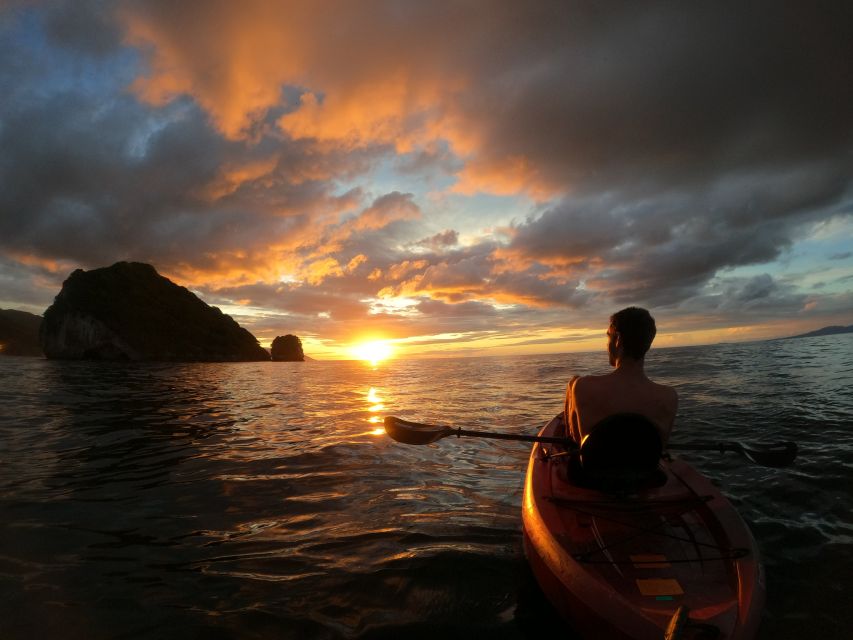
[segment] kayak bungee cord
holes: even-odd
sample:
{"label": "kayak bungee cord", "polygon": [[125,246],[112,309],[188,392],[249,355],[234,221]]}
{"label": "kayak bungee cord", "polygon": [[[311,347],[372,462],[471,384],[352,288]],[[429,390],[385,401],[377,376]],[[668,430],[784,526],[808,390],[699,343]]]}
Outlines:
{"label": "kayak bungee cord", "polygon": [[[548,497],[550,502],[578,513],[593,518],[600,518],[635,531],[636,535],[627,535],[605,545],[601,545],[597,548],[583,553],[571,554],[575,560],[588,564],[645,564],[631,561],[603,561],[589,560],[590,556],[600,553],[615,546],[626,543],[643,534],[649,534],[690,544],[697,548],[703,547],[715,550],[722,554],[718,557],[705,557],[691,558],[676,560],[667,560],[671,563],[706,562],[711,560],[738,559],[749,555],[749,550],[741,548],[728,548],[661,531],[660,527],[666,526],[667,522],[661,522],[657,527],[645,527],[581,508],[577,505],[579,501],[564,501],[558,498]],[[704,496],[684,500],[681,511],[668,515],[673,516],[685,513],[690,509],[682,508],[701,500]]]}

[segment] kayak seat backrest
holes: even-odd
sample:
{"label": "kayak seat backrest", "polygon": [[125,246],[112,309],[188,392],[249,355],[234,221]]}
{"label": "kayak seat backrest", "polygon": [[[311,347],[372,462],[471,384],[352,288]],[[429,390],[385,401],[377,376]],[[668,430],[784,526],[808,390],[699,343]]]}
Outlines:
{"label": "kayak seat backrest", "polygon": [[639,414],[625,413],[613,415],[599,422],[583,440],[578,459],[581,478],[584,485],[604,488],[625,489],[634,486],[647,485],[662,473],[659,469],[659,461],[663,450],[659,431],[649,419]]}

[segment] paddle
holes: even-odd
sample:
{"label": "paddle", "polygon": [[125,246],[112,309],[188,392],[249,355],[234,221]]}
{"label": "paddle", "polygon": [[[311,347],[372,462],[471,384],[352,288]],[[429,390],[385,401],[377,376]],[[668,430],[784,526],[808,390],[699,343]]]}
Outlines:
{"label": "paddle", "polygon": [[[392,439],[405,444],[420,445],[429,444],[449,436],[460,436],[560,444],[577,451],[578,445],[570,438],[509,434],[471,430],[426,424],[409,421],[388,415],[384,421],[385,431]],[[792,442],[784,442],[762,445],[752,445],[748,447],[738,442],[730,441],[722,441],[715,443],[670,443],[667,448],[674,451],[706,451],[735,452],[756,464],[772,467],[784,467],[790,465],[797,456],[797,445]]]}
{"label": "paddle", "polygon": [[763,466],[774,467],[785,467],[790,465],[796,458],[799,449],[795,442],[781,442],[769,444],[759,444],[748,447],[738,442],[730,441],[721,441],[714,443],[688,443],[682,444],[670,443],[666,449],[677,451],[703,451],[736,452],[752,462]]}
{"label": "paddle", "polygon": [[432,425],[408,421],[396,417],[388,416],[384,419],[385,432],[393,439],[404,444],[420,445],[432,443],[449,436],[464,436],[508,440],[561,444],[573,449],[578,448],[574,440],[562,437],[554,437],[510,434],[480,431]]}

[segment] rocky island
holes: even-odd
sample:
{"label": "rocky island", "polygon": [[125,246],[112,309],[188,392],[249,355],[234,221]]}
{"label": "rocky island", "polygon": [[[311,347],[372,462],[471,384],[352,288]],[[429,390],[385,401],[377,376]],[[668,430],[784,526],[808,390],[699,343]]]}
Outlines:
{"label": "rocky island", "polygon": [[0,309],[0,355],[19,356],[42,356],[43,353],[39,343],[39,331],[42,321],[42,317],[31,313],[17,310],[8,310]]}
{"label": "rocky island", "polygon": [[305,361],[301,340],[297,336],[290,334],[283,336],[277,336],[273,341],[271,345],[271,355],[273,361]]}
{"label": "rocky island", "polygon": [[269,361],[270,356],[253,335],[215,307],[209,306],[188,290],[163,277],[148,263],[120,262],[111,266],[89,271],[75,270],[64,283],[53,304],[45,311],[40,333],[41,346],[46,356],[53,359],[119,360],[188,362],[197,361]]}

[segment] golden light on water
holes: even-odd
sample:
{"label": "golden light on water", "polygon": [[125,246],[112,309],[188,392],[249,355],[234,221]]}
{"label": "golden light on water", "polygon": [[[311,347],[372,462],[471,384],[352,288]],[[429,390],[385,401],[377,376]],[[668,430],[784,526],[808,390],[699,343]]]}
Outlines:
{"label": "golden light on water", "polygon": [[381,340],[376,340],[358,344],[351,348],[352,355],[357,359],[368,362],[375,367],[378,363],[391,357],[393,350],[391,346],[387,341]]}
{"label": "golden light on water", "polygon": [[[375,414],[381,411],[385,408],[384,402],[377,391],[374,387],[370,387],[365,398],[370,405],[368,411]],[[372,415],[366,420],[372,424],[381,424],[383,420],[382,416],[378,415]],[[378,426],[369,432],[371,435],[380,436],[385,434],[384,426]]]}

